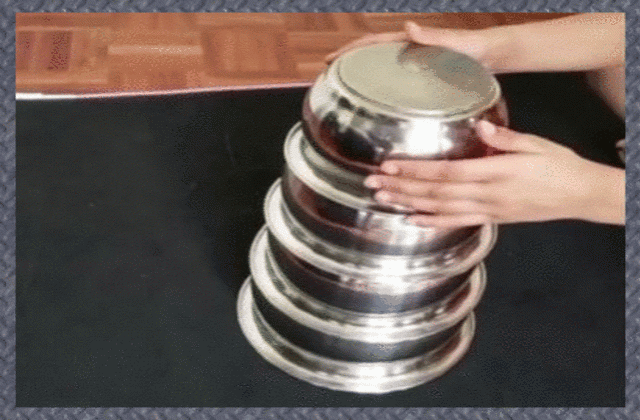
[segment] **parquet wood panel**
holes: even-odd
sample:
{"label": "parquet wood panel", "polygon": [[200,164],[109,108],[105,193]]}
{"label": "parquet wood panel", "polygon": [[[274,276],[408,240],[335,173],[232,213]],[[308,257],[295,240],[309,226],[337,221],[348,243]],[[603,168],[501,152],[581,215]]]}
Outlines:
{"label": "parquet wood panel", "polygon": [[71,93],[75,94],[98,93],[172,91],[223,88],[259,85],[283,85],[312,82],[325,66],[324,57],[349,42],[367,34],[401,30],[405,21],[412,20],[421,25],[474,29],[564,16],[559,14],[440,13],[420,14],[394,13],[211,13],[205,14],[171,13],[98,13],[86,14],[18,13],[16,17],[16,92],[21,93]]}

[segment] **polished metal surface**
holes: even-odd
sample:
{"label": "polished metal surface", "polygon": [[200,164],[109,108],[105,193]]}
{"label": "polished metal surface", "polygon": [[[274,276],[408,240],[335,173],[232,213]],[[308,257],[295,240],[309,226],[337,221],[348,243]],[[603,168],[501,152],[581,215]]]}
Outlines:
{"label": "polished metal surface", "polygon": [[418,357],[387,362],[358,362],[339,360],[317,355],[315,352],[303,349],[287,340],[265,321],[253,300],[251,277],[242,286],[238,300],[238,319],[243,333],[251,345],[265,360],[294,377],[318,386],[335,390],[367,394],[381,394],[408,389],[433,380],[442,375],[459,362],[468,350],[475,332],[475,317],[471,312],[455,335],[440,347]]}
{"label": "polished metal surface", "polygon": [[353,93],[361,96],[381,106],[395,109],[405,113],[439,117],[464,114],[470,111],[474,113],[490,106],[500,94],[500,87],[494,78],[477,62],[462,54],[437,46],[423,46],[398,42],[379,44],[352,50],[340,57],[335,66],[336,73],[343,85]]}
{"label": "polished metal surface", "polygon": [[[277,180],[267,194],[264,207],[265,217],[269,230],[282,246],[298,257],[321,270],[338,275],[364,279],[371,281],[375,279],[382,283],[389,283],[382,279],[415,278],[419,276],[432,278],[437,277],[450,277],[467,271],[482,261],[494,246],[497,238],[497,227],[493,225],[485,225],[481,227],[479,235],[475,235],[452,247],[418,255],[390,255],[374,254],[360,251],[355,248],[347,248],[336,245],[320,238],[302,225],[291,213],[283,199],[281,180]],[[403,282],[399,282],[397,287],[402,287]]]}
{"label": "polished metal surface", "polygon": [[[462,320],[478,303],[484,290],[486,279],[486,273],[482,264],[478,265],[452,293],[431,305],[426,305],[414,310],[380,314],[373,314],[346,310],[327,304],[321,300],[302,291],[284,274],[270,253],[266,229],[262,229],[255,239],[250,252],[250,266],[254,284],[266,297],[270,304],[278,308],[294,320],[330,335],[363,340],[370,340],[372,336],[374,342],[395,341],[413,337],[419,337],[448,328]],[[424,282],[426,290],[430,286],[429,282]]]}
{"label": "polished metal surface", "polygon": [[254,243],[251,253],[251,265],[253,297],[258,309],[267,323],[276,329],[284,338],[302,348],[329,358],[362,362],[389,361],[419,356],[441,345],[454,335],[460,324],[479,302],[485,287],[486,279],[483,267],[478,267],[463,285],[439,302],[411,311],[397,313],[373,314],[344,310],[327,304],[303,292],[293,285],[270,258],[264,229]]}
{"label": "polished metal surface", "polygon": [[499,125],[507,125],[507,112],[497,80],[480,65],[466,56],[437,47],[400,43],[391,43],[364,47],[341,56],[322,73],[308,92],[303,105],[304,130],[309,140],[318,151],[337,164],[358,173],[373,173],[385,158],[457,159],[485,156],[495,152],[482,142],[475,131],[476,121],[485,119]]}
{"label": "polished metal surface", "polygon": [[390,276],[366,278],[359,278],[323,271],[299,258],[283,247],[269,233],[269,254],[284,277],[301,290],[328,304],[339,308],[366,313],[388,313],[401,312],[419,309],[445,298],[466,282],[476,268],[451,277],[431,278],[420,276],[409,277],[405,276]]}
{"label": "polished metal surface", "polygon": [[349,51],[330,65],[309,90],[303,103],[303,119],[290,130],[284,144],[285,166],[283,176],[272,185],[264,200],[265,225],[255,237],[249,256],[251,274],[241,290],[238,302],[238,316],[243,333],[259,354],[274,365],[297,378],[326,388],[361,393],[383,393],[406,389],[433,379],[452,367],[468,349],[475,331],[474,311],[486,287],[486,272],[483,262],[496,243],[497,225],[487,225],[457,228],[422,227],[409,223],[407,217],[415,212],[407,207],[379,204],[362,182],[368,173],[378,173],[381,160],[391,157],[422,159],[454,159],[480,157],[495,153],[475,134],[475,123],[482,118],[506,126],[506,111],[496,79],[470,58],[441,48],[390,42]]}

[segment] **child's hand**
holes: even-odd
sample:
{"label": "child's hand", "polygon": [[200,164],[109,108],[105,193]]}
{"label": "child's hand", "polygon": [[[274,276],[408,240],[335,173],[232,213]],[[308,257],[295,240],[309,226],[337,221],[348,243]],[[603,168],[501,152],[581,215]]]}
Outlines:
{"label": "child's hand", "polygon": [[493,37],[488,31],[447,29],[431,27],[421,27],[412,22],[406,22],[405,31],[401,32],[376,34],[366,36],[347,45],[326,57],[326,61],[330,62],[349,50],[372,44],[399,41],[411,41],[419,44],[440,46],[471,56],[491,70],[494,61],[499,59],[501,47],[500,39]]}
{"label": "child's hand", "polygon": [[369,176],[364,184],[379,191],[374,195],[377,200],[409,207],[426,214],[413,215],[409,218],[416,224],[434,226],[465,226],[489,223],[504,223],[545,221],[557,219],[575,219],[623,225],[625,221],[625,176],[623,170],[586,160],[567,148],[537,136],[523,134],[482,121],[477,129],[485,143],[509,153],[477,159],[428,161],[421,160],[387,161],[381,166],[386,175]]}

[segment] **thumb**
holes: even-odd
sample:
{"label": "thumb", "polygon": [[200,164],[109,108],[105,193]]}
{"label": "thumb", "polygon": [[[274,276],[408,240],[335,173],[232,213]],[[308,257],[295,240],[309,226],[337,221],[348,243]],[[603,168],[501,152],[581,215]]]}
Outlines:
{"label": "thumb", "polygon": [[481,120],[476,125],[476,131],[482,140],[488,145],[496,149],[508,152],[541,153],[544,149],[542,144],[537,137],[516,132],[504,127],[499,127],[485,120]]}

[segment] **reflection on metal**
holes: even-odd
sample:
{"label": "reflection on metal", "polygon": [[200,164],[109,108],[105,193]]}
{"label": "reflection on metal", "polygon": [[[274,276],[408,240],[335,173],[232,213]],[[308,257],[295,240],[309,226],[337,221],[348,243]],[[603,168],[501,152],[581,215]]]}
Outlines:
{"label": "reflection on metal", "polygon": [[[266,196],[264,210],[266,225],[255,238],[249,257],[251,274],[242,288],[238,302],[238,316],[244,336],[263,358],[294,377],[322,387],[350,392],[379,394],[411,388],[441,376],[465,355],[473,338],[475,326],[474,309],[480,300],[487,282],[483,262],[496,242],[497,228],[493,225],[446,229],[414,226],[406,221],[411,209],[378,204],[362,183],[367,174],[376,172],[380,161],[393,156],[428,159],[455,159],[485,156],[493,152],[476,136],[474,125],[479,118],[506,126],[506,112],[496,79],[469,58],[447,50],[397,43],[366,47],[346,54],[334,62],[308,91],[303,110],[303,120],[290,130],[284,146],[286,165],[282,178],[276,181]],[[375,57],[375,66],[364,65]]]}

